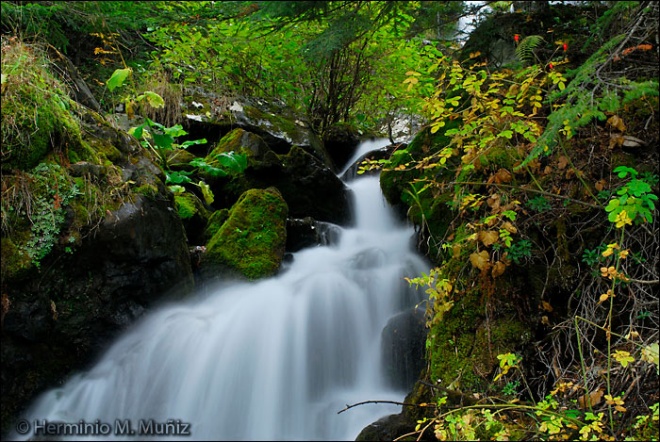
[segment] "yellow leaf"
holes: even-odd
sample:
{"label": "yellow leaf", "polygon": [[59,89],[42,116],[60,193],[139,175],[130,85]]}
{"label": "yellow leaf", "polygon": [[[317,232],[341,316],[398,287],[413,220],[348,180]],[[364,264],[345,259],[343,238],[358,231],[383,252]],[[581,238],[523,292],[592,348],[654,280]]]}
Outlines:
{"label": "yellow leaf", "polygon": [[503,221],[502,228],[513,234],[517,233],[517,229],[511,222],[507,221],[505,221],[504,223]]}
{"label": "yellow leaf", "polygon": [[623,136],[619,134],[611,134],[610,137],[609,147],[610,149],[614,149],[616,147],[622,146],[625,140]]}
{"label": "yellow leaf", "polygon": [[472,253],[470,256],[470,261],[472,265],[480,270],[485,270],[490,267],[489,256],[488,252],[484,250],[478,253]]}
{"label": "yellow leaf", "polygon": [[506,268],[506,266],[503,262],[499,261],[497,261],[493,266],[492,271],[491,273],[493,278],[497,278],[503,274]]}
{"label": "yellow leaf", "polygon": [[615,115],[613,115],[607,120],[606,124],[615,129],[619,130],[620,132],[624,132],[626,131],[626,127],[623,121],[619,116]]}
{"label": "yellow leaf", "polygon": [[460,257],[461,249],[461,248],[460,244],[456,244],[452,246],[452,254],[453,258],[456,258]]}
{"label": "yellow leaf", "polygon": [[623,228],[626,224],[628,225],[632,225],[632,220],[628,215],[626,211],[627,210],[623,210],[618,214],[617,215],[615,221],[615,227],[618,228]]}
{"label": "yellow leaf", "polygon": [[612,357],[618,362],[625,368],[630,362],[634,362],[635,360],[630,354],[629,352],[620,350],[616,350]]}
{"label": "yellow leaf", "polygon": [[133,106],[134,102],[132,101],[128,101],[125,106],[125,110],[128,118],[130,120],[134,118],[134,110]]}
{"label": "yellow leaf", "polygon": [[489,246],[495,243],[499,238],[499,236],[497,232],[493,231],[480,231],[478,234],[478,238],[485,246]]}

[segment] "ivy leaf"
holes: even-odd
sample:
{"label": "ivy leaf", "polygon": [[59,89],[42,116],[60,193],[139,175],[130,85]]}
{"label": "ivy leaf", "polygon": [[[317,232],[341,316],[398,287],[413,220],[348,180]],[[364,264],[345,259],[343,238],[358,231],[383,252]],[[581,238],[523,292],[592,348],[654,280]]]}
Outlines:
{"label": "ivy leaf", "polygon": [[491,273],[493,278],[497,278],[503,274],[506,268],[506,266],[503,262],[499,261],[497,261],[493,266],[492,271]]}

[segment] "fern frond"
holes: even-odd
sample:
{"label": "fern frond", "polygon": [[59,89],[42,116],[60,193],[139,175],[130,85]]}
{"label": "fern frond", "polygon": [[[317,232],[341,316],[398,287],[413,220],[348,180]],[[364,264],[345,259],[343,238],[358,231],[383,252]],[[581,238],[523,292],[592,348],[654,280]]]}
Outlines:
{"label": "fern frond", "polygon": [[541,45],[545,41],[542,36],[538,35],[530,35],[521,40],[515,51],[518,59],[522,62],[527,62],[534,63],[534,55],[533,51]]}

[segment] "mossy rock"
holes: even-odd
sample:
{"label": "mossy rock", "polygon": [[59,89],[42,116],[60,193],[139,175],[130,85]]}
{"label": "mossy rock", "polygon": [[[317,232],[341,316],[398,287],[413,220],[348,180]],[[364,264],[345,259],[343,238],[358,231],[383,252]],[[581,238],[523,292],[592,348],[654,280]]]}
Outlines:
{"label": "mossy rock", "polygon": [[2,279],[4,281],[19,279],[28,274],[34,267],[30,257],[26,251],[16,246],[10,238],[3,238],[1,240],[1,251],[2,259],[0,264]]}
{"label": "mossy rock", "polygon": [[63,151],[72,146],[81,144],[81,134],[78,124],[69,110],[75,103],[68,97],[64,84],[53,76],[44,66],[48,65],[43,54],[20,42],[15,42],[3,47],[2,66],[3,78],[1,108],[2,120],[2,135],[1,139],[3,159],[2,171],[11,169],[28,170],[34,167],[45,158],[47,154],[53,150]]}
{"label": "mossy rock", "polygon": [[430,369],[429,378],[435,382],[439,380],[442,387],[449,389],[459,389],[465,393],[486,391],[498,362],[497,355],[514,351],[530,341],[532,334],[528,327],[513,315],[507,316],[503,315],[487,319],[484,314],[481,291],[474,289],[463,295],[443,318],[431,327],[429,334],[431,345],[427,352]]}
{"label": "mossy rock", "polygon": [[267,189],[251,189],[245,192],[231,209],[227,220],[213,236],[206,247],[207,251],[202,258],[201,266],[203,276],[208,277],[227,272],[237,274],[252,280],[272,275],[278,270],[284,254],[286,241],[286,221],[288,214],[288,206],[277,189],[271,187]]}
{"label": "mossy rock", "polygon": [[204,238],[204,243],[207,243],[217,232],[222,226],[228,218],[230,213],[230,209],[221,209],[215,211],[208,217],[206,226],[202,235],[203,240]]}
{"label": "mossy rock", "polygon": [[277,166],[280,162],[276,154],[272,151],[261,137],[255,134],[240,128],[237,128],[225,135],[216,145],[204,160],[208,164],[219,167],[218,161],[216,158],[218,155],[232,152],[246,156],[248,161],[248,167],[257,168]]}

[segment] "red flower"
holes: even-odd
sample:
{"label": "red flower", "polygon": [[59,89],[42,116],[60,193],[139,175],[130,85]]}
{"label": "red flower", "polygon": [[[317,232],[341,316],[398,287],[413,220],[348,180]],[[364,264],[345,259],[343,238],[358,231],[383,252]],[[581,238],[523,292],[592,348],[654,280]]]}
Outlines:
{"label": "red flower", "polygon": [[554,66],[552,62],[551,61],[548,65],[548,69],[551,70],[555,67]]}
{"label": "red flower", "polygon": [[517,44],[518,43],[520,38],[519,34],[515,34],[514,36],[514,40]]}
{"label": "red flower", "polygon": [[563,43],[563,51],[566,52],[568,48],[568,47],[567,43]]}

